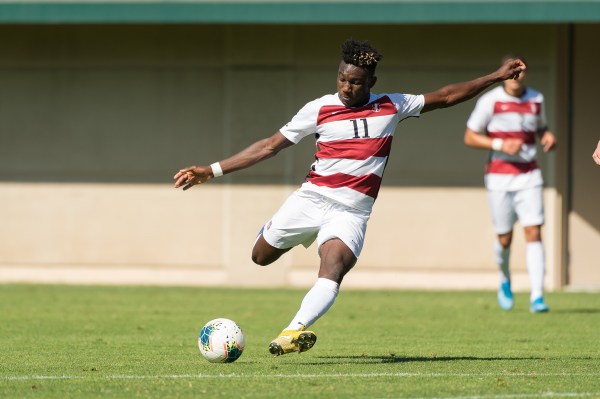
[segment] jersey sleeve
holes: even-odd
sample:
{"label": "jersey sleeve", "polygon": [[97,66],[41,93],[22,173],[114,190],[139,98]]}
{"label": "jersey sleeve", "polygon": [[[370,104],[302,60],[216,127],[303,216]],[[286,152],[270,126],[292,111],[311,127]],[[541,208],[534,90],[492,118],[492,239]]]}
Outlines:
{"label": "jersey sleeve", "polygon": [[467,121],[467,127],[472,130],[478,133],[483,134],[487,134],[487,127],[490,121],[493,114],[493,110],[489,103],[485,97],[481,97],[476,103],[475,107]]}
{"label": "jersey sleeve", "polygon": [[316,133],[317,120],[318,114],[318,108],[314,101],[307,104],[299,110],[297,114],[285,125],[279,131],[289,140],[295,144],[299,142],[303,138],[309,135]]}
{"label": "jersey sleeve", "polygon": [[409,117],[416,117],[420,116],[421,111],[424,106],[424,95],[400,94],[391,95],[393,101],[396,105],[398,111],[399,121]]}

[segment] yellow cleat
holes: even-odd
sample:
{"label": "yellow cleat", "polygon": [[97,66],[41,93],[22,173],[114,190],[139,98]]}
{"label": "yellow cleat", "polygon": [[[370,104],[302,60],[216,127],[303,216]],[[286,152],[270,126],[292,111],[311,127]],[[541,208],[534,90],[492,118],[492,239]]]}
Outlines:
{"label": "yellow cleat", "polygon": [[317,338],[316,334],[312,331],[294,330],[283,330],[277,338],[272,341],[269,346],[269,352],[275,356],[277,356],[293,352],[301,353],[306,351],[313,347],[316,342]]}

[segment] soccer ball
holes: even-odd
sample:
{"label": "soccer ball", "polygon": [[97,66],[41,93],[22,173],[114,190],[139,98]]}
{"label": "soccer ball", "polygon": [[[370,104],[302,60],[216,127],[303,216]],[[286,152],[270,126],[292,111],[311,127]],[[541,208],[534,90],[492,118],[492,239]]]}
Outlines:
{"label": "soccer ball", "polygon": [[210,321],[201,329],[198,339],[198,345],[201,353],[209,362],[218,363],[230,363],[235,361],[241,356],[245,346],[245,337],[243,331],[234,321],[224,318],[219,318]]}

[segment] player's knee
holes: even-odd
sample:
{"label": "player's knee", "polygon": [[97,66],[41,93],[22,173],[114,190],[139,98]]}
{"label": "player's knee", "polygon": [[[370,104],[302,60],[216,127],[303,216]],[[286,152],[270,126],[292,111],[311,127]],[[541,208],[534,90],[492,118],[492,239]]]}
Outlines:
{"label": "player's knee", "polygon": [[503,248],[507,248],[511,246],[512,242],[512,230],[511,232],[503,234],[498,235],[498,240],[501,245]]}
{"label": "player's knee", "polygon": [[529,242],[534,242],[541,241],[541,226],[528,226],[524,228],[525,238],[528,243]]}
{"label": "player's knee", "polygon": [[252,252],[251,258],[254,263],[261,266],[265,266],[269,265],[277,260],[285,251],[266,251],[258,249],[255,247]]}
{"label": "player's knee", "polygon": [[253,251],[251,258],[254,263],[261,266],[266,266],[273,262],[273,260],[271,260],[259,253],[255,251]]}

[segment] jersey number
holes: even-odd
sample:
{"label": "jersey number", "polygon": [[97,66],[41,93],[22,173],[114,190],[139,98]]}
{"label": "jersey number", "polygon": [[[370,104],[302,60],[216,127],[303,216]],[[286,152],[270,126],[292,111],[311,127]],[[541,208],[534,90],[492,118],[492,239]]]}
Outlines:
{"label": "jersey number", "polygon": [[[358,120],[350,120],[353,124],[354,130],[354,138],[360,138],[359,133],[359,131]],[[361,118],[363,119],[359,119],[363,122],[364,133],[363,138],[369,138],[368,132],[368,128],[367,119],[365,118]]]}

